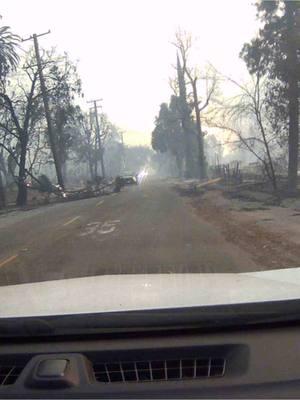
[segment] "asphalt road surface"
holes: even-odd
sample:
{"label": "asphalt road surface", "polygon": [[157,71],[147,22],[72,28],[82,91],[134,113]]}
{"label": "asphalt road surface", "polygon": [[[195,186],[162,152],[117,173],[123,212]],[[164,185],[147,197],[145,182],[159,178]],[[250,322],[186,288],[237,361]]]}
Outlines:
{"label": "asphalt road surface", "polygon": [[226,242],[217,228],[202,220],[198,217],[186,199],[178,195],[167,181],[149,181],[137,186],[126,187],[121,193],[90,199],[51,205],[28,211],[13,212],[0,217],[0,285],[5,285],[106,274],[212,272],[245,272],[257,269],[250,257],[237,247]]}

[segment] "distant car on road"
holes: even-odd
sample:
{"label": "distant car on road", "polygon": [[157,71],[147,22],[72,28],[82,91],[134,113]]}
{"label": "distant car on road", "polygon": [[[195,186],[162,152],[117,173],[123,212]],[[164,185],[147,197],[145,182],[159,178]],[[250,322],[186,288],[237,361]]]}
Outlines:
{"label": "distant car on road", "polygon": [[114,192],[120,192],[121,188],[128,185],[137,185],[138,183],[137,177],[136,177],[133,175],[125,175],[123,176],[118,176],[115,178],[114,185]]}
{"label": "distant car on road", "polygon": [[132,175],[125,175],[120,177],[122,184],[122,185],[126,186],[124,185],[137,185],[138,183],[136,176]]}

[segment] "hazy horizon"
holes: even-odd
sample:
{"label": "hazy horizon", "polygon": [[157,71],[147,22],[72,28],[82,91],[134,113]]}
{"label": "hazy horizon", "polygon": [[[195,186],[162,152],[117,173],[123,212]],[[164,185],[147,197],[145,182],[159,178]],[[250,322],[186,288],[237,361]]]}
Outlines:
{"label": "hazy horizon", "polygon": [[[202,68],[208,60],[223,72],[240,77],[245,76],[245,67],[239,57],[239,52],[244,42],[250,40],[256,30],[255,9],[251,1],[241,0],[220,1],[211,2],[192,0],[183,1],[177,0],[151,1],[125,0],[88,0],[84,2],[64,0],[43,1],[31,0],[24,2],[20,0],[11,0],[1,6],[2,25],[9,25],[14,32],[25,38],[34,33],[41,33],[50,29],[52,33],[40,39],[40,46],[44,48],[57,47],[60,52],[66,51],[73,61],[78,61],[78,68],[83,84],[85,99],[103,98],[103,109],[108,115],[111,121],[125,131],[124,138],[126,144],[150,144],[155,116],[158,112],[160,104],[168,101],[171,93],[167,79],[174,74],[173,65],[177,54],[171,43],[178,28],[189,31],[196,40],[194,51],[194,59]],[[25,42],[21,45],[25,50],[31,43]]]}

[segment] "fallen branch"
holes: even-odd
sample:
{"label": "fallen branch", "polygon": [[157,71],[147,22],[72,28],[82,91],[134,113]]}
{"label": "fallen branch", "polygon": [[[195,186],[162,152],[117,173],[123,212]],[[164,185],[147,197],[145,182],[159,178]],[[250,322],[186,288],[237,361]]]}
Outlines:
{"label": "fallen branch", "polygon": [[210,180],[196,185],[197,188],[201,188],[212,184],[220,182],[223,179],[221,178],[216,178],[211,180]]}

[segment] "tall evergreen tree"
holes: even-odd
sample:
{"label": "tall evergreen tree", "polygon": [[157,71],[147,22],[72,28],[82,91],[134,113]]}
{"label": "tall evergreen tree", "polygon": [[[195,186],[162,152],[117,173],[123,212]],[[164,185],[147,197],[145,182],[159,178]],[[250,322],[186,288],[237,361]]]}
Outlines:
{"label": "tall evergreen tree", "polygon": [[[276,101],[270,102],[270,107],[273,107],[277,116],[280,111],[283,117],[289,120],[284,122],[288,125],[288,151],[289,155],[288,172],[288,188],[290,193],[294,194],[297,188],[297,184],[299,133],[299,93],[298,82],[300,77],[299,72],[300,28],[299,17],[300,1],[293,1],[281,0],[269,1],[261,0],[256,3],[258,17],[262,23],[262,27],[259,31],[259,35],[249,43],[245,44],[240,55],[245,61],[250,73],[260,74],[260,76],[269,79],[270,99],[274,99],[273,93],[280,93],[279,99],[285,98],[284,103]],[[286,113],[282,111],[282,104],[286,104]]]}
{"label": "tall evergreen tree", "polygon": [[178,106],[179,98],[176,96],[171,96],[170,105],[165,103],[161,104],[159,114],[156,120],[156,126],[152,134],[152,145],[153,149],[161,153],[168,153],[175,157],[175,159],[178,171],[178,176],[183,177],[183,163],[185,154],[184,151],[184,136],[179,117]]}

